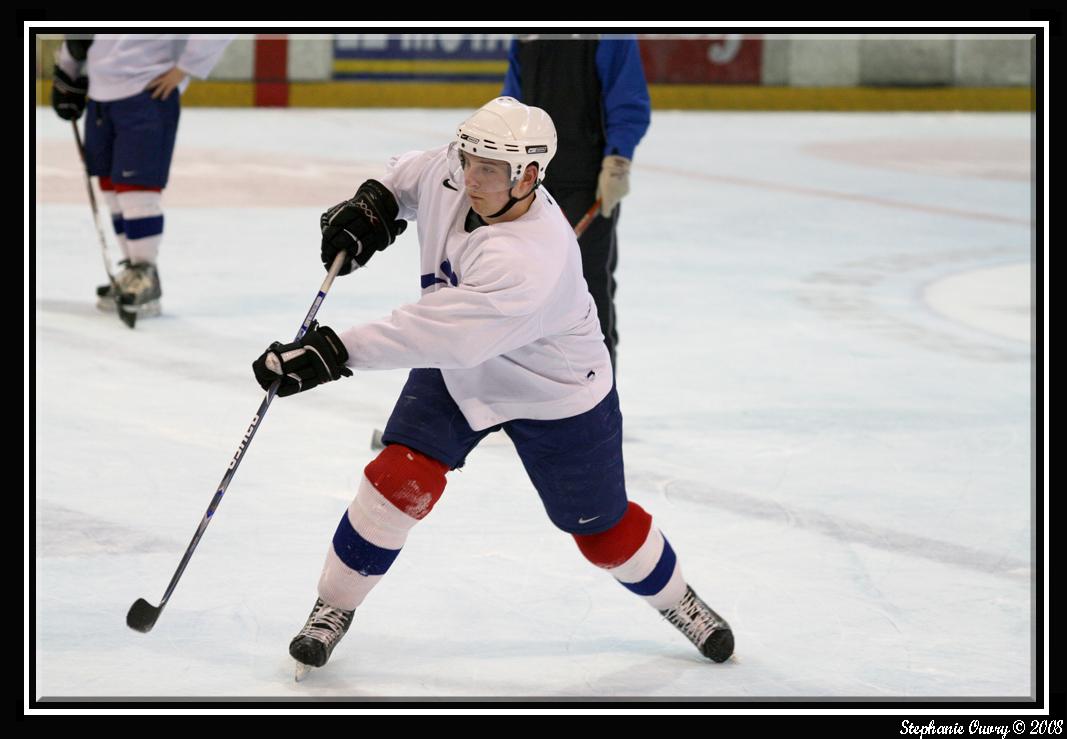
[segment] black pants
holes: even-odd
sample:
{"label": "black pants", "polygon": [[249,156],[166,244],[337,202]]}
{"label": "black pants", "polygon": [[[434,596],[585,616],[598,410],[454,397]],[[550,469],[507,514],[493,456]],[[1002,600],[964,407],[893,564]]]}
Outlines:
{"label": "black pants", "polygon": [[[579,240],[581,251],[584,276],[596,306],[602,331],[611,359],[612,367],[616,367],[616,347],[618,343],[618,333],[614,300],[616,289],[614,274],[618,260],[616,229],[620,206],[616,207],[610,219],[599,215],[592,221]],[[596,198],[595,189],[570,189],[563,188],[549,190],[562,207],[570,223],[573,227],[585,214]]]}

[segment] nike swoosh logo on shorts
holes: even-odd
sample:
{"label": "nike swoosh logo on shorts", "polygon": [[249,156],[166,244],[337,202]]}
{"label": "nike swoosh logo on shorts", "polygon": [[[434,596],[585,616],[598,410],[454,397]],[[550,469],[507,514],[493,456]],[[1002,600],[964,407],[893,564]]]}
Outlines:
{"label": "nike swoosh logo on shorts", "polygon": [[593,521],[601,517],[600,515],[587,519],[579,518],[578,523],[581,524],[585,524]]}

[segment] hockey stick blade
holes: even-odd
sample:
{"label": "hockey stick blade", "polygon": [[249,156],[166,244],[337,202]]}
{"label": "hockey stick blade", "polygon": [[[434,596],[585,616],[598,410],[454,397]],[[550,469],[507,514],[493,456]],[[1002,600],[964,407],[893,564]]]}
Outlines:
{"label": "hockey stick blade", "polygon": [[385,448],[385,445],[382,438],[382,431],[376,428],[372,431],[372,435],[370,446],[371,450],[381,450]]}
{"label": "hockey stick blade", "polygon": [[143,633],[147,633],[153,628],[161,613],[162,607],[155,607],[142,598],[140,598],[133,603],[128,612],[126,620],[128,626],[132,629]]}

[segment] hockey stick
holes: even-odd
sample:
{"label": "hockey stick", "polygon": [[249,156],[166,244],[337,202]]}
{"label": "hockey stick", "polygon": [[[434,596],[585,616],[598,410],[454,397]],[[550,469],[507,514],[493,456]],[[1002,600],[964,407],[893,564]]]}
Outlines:
{"label": "hockey stick", "polygon": [[[271,385],[244,435],[212,500],[158,606],[154,606],[142,598],[134,602],[128,612],[126,622],[130,628],[145,633],[152,629],[175,588],[231,481],[239,465],[280,385],[280,378]],[[298,340],[305,334],[318,311],[333,281],[344,264],[346,253],[341,251],[336,257],[294,340]]]}
{"label": "hockey stick", "polygon": [[[580,238],[589,225],[599,212],[601,205],[601,199],[597,199],[575,226],[573,230],[576,238]],[[385,445],[383,441],[383,431],[377,428],[373,428],[370,446],[371,451],[376,451],[384,449]]]}
{"label": "hockey stick", "polygon": [[98,208],[94,190],[93,190],[84,148],[76,121],[71,121],[78,149],[83,165],[83,169],[95,227],[102,247],[102,255],[106,272],[112,289],[118,314],[121,320],[131,329],[135,326],[137,314],[133,312],[124,311],[122,307],[121,294],[115,277],[111,270],[106,239],[100,225]]}
{"label": "hockey stick", "polygon": [[574,227],[575,236],[580,239],[584,232],[599,212],[602,200],[598,198]]}

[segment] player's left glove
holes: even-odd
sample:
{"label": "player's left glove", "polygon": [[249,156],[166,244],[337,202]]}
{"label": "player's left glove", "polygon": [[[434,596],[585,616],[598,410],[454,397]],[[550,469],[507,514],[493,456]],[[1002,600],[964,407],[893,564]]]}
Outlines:
{"label": "player's left glove", "polygon": [[86,60],[89,48],[93,42],[92,37],[83,35],[77,38],[67,38],[62,46],[56,50],[52,92],[52,105],[57,114],[65,120],[77,121],[86,109],[89,80],[80,70]]}
{"label": "player's left glove", "polygon": [[612,212],[620,201],[629,191],[629,175],[631,163],[630,159],[617,155],[609,155],[604,158],[598,180],[597,198],[601,200],[601,215],[606,218],[611,216]]}
{"label": "player's left glove", "polygon": [[334,331],[313,321],[308,330],[302,338],[290,344],[272,343],[268,348],[253,364],[254,375],[265,391],[280,377],[282,382],[276,395],[283,397],[307,390],[326,382],[352,376],[353,372],[344,365],[348,358],[348,353],[343,343]]}
{"label": "player's left glove", "polygon": [[87,102],[88,77],[83,75],[72,79],[56,64],[53,74],[52,99],[52,106],[61,119],[75,121],[81,117],[85,109]]}
{"label": "player's left glove", "polygon": [[398,220],[399,206],[393,194],[383,185],[375,180],[366,180],[352,198],[336,205],[320,216],[321,238],[321,257],[324,267],[329,270],[337,254],[343,251],[347,253],[347,260],[338,274],[345,275],[366,264],[376,251],[384,250],[407,228],[406,220]]}

